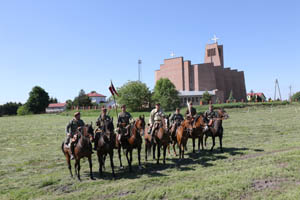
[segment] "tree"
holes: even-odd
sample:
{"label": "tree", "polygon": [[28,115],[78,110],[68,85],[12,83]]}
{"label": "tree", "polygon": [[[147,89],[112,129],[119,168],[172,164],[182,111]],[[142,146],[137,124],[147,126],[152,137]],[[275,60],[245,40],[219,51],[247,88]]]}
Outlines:
{"label": "tree", "polygon": [[52,98],[49,99],[49,103],[58,103],[58,102],[57,98],[50,97]]}
{"label": "tree", "polygon": [[92,105],[91,101],[87,95],[86,95],[84,90],[82,89],[81,89],[78,96],[76,97],[75,98],[73,102],[73,105],[76,106],[90,106]]}
{"label": "tree", "polygon": [[233,92],[232,89],[229,95],[228,100],[230,102],[234,102],[234,99],[235,101],[233,94]]}
{"label": "tree", "polygon": [[208,92],[207,90],[206,92],[204,92],[201,99],[204,104],[208,104],[210,102],[211,98],[211,96]]}
{"label": "tree", "polygon": [[49,96],[47,92],[42,88],[38,86],[35,86],[29,94],[29,98],[26,103],[26,105],[30,113],[31,112],[35,114],[40,113],[41,113],[45,112],[45,108],[49,105]]}
{"label": "tree", "polygon": [[156,82],[153,95],[152,98],[155,102],[159,102],[160,103],[162,108],[166,110],[173,110],[180,105],[180,100],[178,95],[178,91],[176,89],[175,85],[167,78],[161,78]]}
{"label": "tree", "polygon": [[66,101],[67,106],[66,107],[69,111],[71,109],[73,104],[72,99],[71,101],[70,99]]}
{"label": "tree", "polygon": [[17,111],[17,115],[26,115],[31,114],[31,113],[28,108],[26,104],[24,105],[19,107]]}
{"label": "tree", "polygon": [[300,101],[300,92],[298,92],[296,93],[292,96],[292,101]]}
{"label": "tree", "polygon": [[126,104],[129,110],[134,111],[142,111],[149,107],[149,104],[151,100],[151,93],[148,87],[143,83],[139,81],[128,81],[128,82],[124,84],[124,85],[117,89],[117,91],[119,95],[117,98],[117,102],[120,104]]}
{"label": "tree", "polygon": [[0,105],[0,116],[5,115],[16,115],[17,113],[18,108],[23,105],[21,103],[9,102],[3,105]]}

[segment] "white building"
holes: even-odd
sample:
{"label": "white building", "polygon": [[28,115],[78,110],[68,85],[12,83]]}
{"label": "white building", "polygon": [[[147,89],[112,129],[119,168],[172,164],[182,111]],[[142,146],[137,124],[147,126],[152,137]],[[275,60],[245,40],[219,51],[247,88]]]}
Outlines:
{"label": "white building", "polygon": [[46,113],[56,113],[65,111],[66,109],[67,104],[65,103],[52,103],[51,105],[50,103],[46,109]]}
{"label": "white building", "polygon": [[92,103],[94,103],[98,104],[106,102],[106,96],[95,92],[90,92],[92,93],[88,93],[87,95],[91,100]]}

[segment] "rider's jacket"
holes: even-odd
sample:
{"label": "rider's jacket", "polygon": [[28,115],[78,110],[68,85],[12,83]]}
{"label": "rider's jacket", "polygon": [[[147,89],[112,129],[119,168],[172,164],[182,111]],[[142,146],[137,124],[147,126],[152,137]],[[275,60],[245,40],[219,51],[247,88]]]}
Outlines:
{"label": "rider's jacket", "polygon": [[120,114],[119,112],[118,119],[117,127],[118,127],[122,124],[126,125],[125,126],[129,124],[130,119],[132,119],[132,117],[130,113],[128,112],[121,112]]}
{"label": "rider's jacket", "polygon": [[149,121],[150,125],[153,125],[155,121],[161,121],[163,116],[164,116],[164,114],[162,110],[161,109],[157,110],[156,108],[152,110],[150,114],[150,118]]}
{"label": "rider's jacket", "polygon": [[83,120],[80,119],[78,120],[74,118],[75,119],[73,119],[67,124],[66,129],[66,134],[70,133],[71,135],[72,138],[76,132],[76,131],[79,127],[83,127],[84,125],[84,124]]}

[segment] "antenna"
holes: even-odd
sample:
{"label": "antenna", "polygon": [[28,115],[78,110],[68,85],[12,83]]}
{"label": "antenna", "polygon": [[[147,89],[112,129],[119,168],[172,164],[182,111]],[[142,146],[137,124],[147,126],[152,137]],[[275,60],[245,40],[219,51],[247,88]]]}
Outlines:
{"label": "antenna", "polygon": [[140,59],[138,59],[138,81],[141,81],[141,68],[142,60]]}
{"label": "antenna", "polygon": [[275,82],[275,89],[274,100],[278,99],[277,98],[276,92],[278,88],[279,97],[280,101],[282,101],[282,97],[281,96],[279,84],[278,79],[276,79]]}

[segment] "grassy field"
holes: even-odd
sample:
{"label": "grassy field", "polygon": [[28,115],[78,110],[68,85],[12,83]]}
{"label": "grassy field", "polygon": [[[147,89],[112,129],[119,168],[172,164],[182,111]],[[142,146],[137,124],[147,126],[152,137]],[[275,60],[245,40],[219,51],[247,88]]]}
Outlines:
{"label": "grassy field", "polygon": [[[70,178],[65,159],[60,149],[60,145],[65,136],[64,131],[67,122],[71,119],[71,115],[38,115],[15,117],[0,117],[0,199],[300,199],[300,105],[295,104],[273,107],[267,106],[227,109],[230,118],[224,122],[224,153],[220,153],[218,141],[215,149],[212,153],[207,150],[193,155],[190,141],[184,160],[179,161],[176,157],[168,155],[166,165],[157,165],[151,160],[145,163],[144,158],[144,146],[142,157],[143,168],[139,170],[137,166],[137,156],[134,150],[133,173],[129,173],[127,167],[122,170],[118,168],[119,164],[116,152],[114,161],[116,166],[116,179],[112,180],[109,162],[106,163],[105,177],[100,177],[98,173],[98,164],[96,160],[96,155],[93,155],[93,169],[96,181],[89,180],[89,171],[87,159],[82,161],[82,182]],[[93,115],[82,115],[85,122],[95,121],[97,113]],[[123,164],[128,165],[123,154]],[[207,149],[211,146],[211,138],[209,140]]]}

